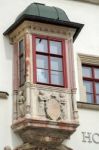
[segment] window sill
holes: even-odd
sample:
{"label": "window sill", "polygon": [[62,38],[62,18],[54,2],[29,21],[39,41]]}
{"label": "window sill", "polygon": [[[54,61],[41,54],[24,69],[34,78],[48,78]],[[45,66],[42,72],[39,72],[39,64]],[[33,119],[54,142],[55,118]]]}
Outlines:
{"label": "window sill", "polygon": [[77,102],[77,107],[80,108],[88,109],[95,110],[99,110],[99,104],[94,104],[83,102]]}
{"label": "window sill", "polygon": [[0,98],[5,99],[7,99],[9,95],[7,92],[1,91],[0,92]]}

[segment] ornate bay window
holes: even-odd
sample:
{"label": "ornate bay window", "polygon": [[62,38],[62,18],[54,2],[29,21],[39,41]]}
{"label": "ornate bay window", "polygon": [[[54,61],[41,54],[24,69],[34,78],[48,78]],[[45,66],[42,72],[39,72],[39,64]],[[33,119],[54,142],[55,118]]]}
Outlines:
{"label": "ornate bay window", "polygon": [[[61,145],[64,140],[70,137],[70,136],[76,129],[79,124],[78,119],[78,114],[76,102],[76,91],[74,70],[73,47],[73,42],[76,38],[80,31],[83,25],[78,23],[70,22],[65,12],[58,8],[46,6],[42,4],[37,3],[33,3],[24,10],[19,16],[15,22],[3,35],[8,35],[14,46],[14,58],[13,62],[14,64],[13,73],[14,77],[13,90],[13,119],[12,128],[15,132],[19,134],[23,141],[23,145],[16,148],[16,150],[29,149],[39,149],[43,147],[43,149],[57,149],[59,146],[61,150],[62,149]],[[65,149],[70,150],[66,146]]]}

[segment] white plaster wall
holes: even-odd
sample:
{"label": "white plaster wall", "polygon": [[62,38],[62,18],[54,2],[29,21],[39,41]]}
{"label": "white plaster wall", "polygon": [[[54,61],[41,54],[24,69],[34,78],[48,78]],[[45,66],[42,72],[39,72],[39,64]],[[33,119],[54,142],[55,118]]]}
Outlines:
{"label": "white plaster wall", "polygon": [[[23,9],[25,9],[30,3],[35,2],[45,3],[45,4],[62,8],[66,12],[68,16],[71,21],[77,22],[85,24],[85,25],[77,39],[74,44],[75,60],[75,67],[76,71],[77,69],[76,55],[79,51],[79,53],[84,53],[94,55],[99,55],[98,50],[99,52],[99,6],[75,1],[67,0],[15,0],[0,0],[0,90],[6,91],[10,94],[7,100],[4,100],[0,99],[0,150],[3,150],[3,146],[10,145],[11,147],[15,147],[16,145],[21,143],[21,141],[18,136],[15,135],[11,130],[10,125],[11,127],[12,117],[12,65],[12,55],[13,49],[9,42],[7,38],[3,36],[3,32],[15,21],[15,19]],[[80,110],[80,121],[81,125],[78,129],[78,133],[74,134],[70,143],[71,145],[75,147],[75,150],[87,150],[88,148],[91,150],[98,150],[99,145],[95,145],[83,144],[81,141],[81,131],[86,130],[97,131],[99,126],[98,121],[99,123],[99,112],[91,111]],[[77,100],[79,100],[79,90],[78,93]],[[76,72],[76,83],[77,81],[77,71]],[[78,83],[77,86],[78,88]]]}
{"label": "white plaster wall", "polygon": [[[79,112],[79,117],[80,125],[77,129],[77,133],[76,131],[71,137],[69,141],[68,139],[67,145],[73,148],[73,150],[99,150],[99,115],[99,111],[92,110],[80,109]],[[85,140],[86,142],[83,142],[83,136],[82,132],[90,132],[91,133],[90,140],[91,141],[93,142],[91,143],[88,142],[89,141],[88,138],[85,138]],[[97,143],[98,141],[98,144],[95,143],[92,139],[92,135],[96,133],[98,133],[98,136],[94,136],[94,139]],[[87,133],[84,135],[88,136],[88,134]]]}

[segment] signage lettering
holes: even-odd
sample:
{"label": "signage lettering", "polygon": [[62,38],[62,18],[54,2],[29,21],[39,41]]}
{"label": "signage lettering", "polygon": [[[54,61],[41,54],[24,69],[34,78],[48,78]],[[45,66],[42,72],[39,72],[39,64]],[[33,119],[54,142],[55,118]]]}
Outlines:
{"label": "signage lettering", "polygon": [[82,142],[86,142],[91,143],[99,144],[99,133],[95,133],[87,132],[82,132],[82,139],[83,137]]}

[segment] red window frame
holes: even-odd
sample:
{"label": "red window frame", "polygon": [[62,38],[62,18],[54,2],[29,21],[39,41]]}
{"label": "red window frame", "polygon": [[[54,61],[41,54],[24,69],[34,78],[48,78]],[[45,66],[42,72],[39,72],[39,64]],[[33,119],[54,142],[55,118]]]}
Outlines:
{"label": "red window frame", "polygon": [[[99,66],[89,65],[88,64],[83,64],[82,67],[90,67],[91,68],[91,72],[92,72],[92,77],[86,77],[86,76],[83,76],[83,81],[91,81],[92,84],[93,93],[88,93],[88,94],[93,94],[93,102],[94,104],[97,104],[97,102],[96,102],[96,96],[99,95],[99,94],[96,93],[96,88],[95,85],[96,83],[99,83],[99,78],[95,78],[95,69],[99,69]],[[87,93],[86,94],[87,94]]]}
{"label": "red window frame", "polygon": [[[65,44],[65,40],[60,38],[56,38],[47,36],[39,35],[33,35],[33,39],[32,37],[33,41],[33,70],[34,70],[33,74],[33,78],[35,85],[36,83],[39,84],[48,85],[52,86],[63,87],[67,87],[67,80],[66,65],[66,53]],[[39,54],[44,56],[48,56],[48,59],[52,56],[53,57],[62,58],[62,69],[63,75],[62,73],[63,77],[63,85],[51,84],[51,77],[50,70],[51,72],[50,65],[50,61],[48,60],[48,73],[49,71],[48,75],[49,79],[49,83],[47,83],[37,82],[37,71],[36,58],[36,54]],[[58,42],[61,42],[62,44],[62,55],[55,54],[51,54],[50,51],[49,42],[50,40]],[[36,51],[36,38],[44,39],[47,40],[48,46],[48,53],[45,53]]]}

